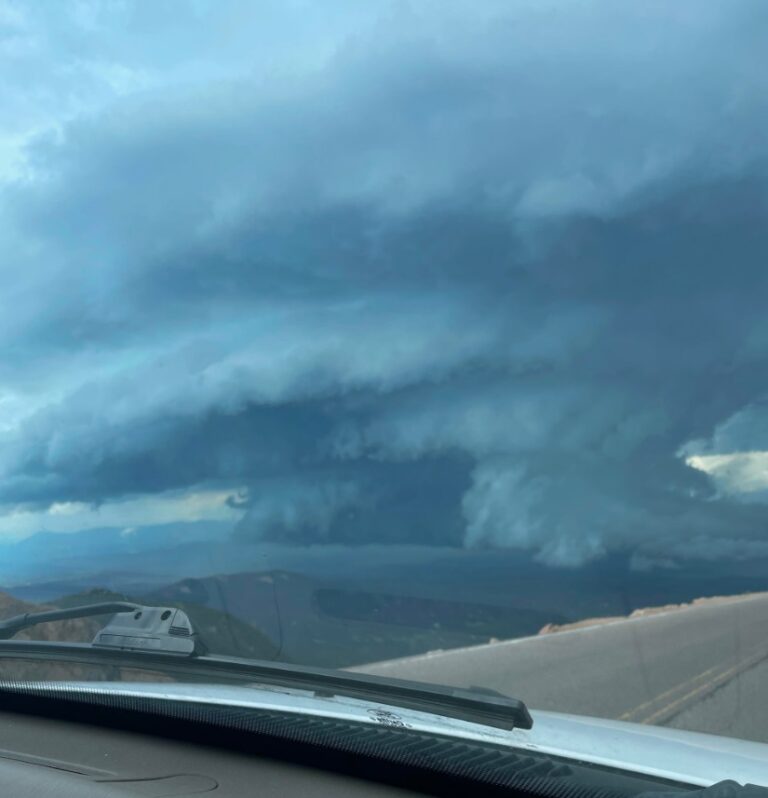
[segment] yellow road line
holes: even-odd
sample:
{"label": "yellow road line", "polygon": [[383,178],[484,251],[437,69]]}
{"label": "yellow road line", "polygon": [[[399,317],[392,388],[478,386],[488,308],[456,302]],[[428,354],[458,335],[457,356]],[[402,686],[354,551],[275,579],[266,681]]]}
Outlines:
{"label": "yellow road line", "polygon": [[701,693],[712,689],[732,674],[734,674],[743,667],[741,662],[713,679],[701,685],[657,711],[642,721],[644,724],[651,724],[656,720],[667,714],[672,710],[691,698]]}
{"label": "yellow road line", "polygon": [[620,715],[618,719],[629,721],[633,719],[638,713],[665,698],[693,684],[721,667],[718,665],[696,675],[686,682],[681,684],[678,684],[647,701]]}
{"label": "yellow road line", "polygon": [[718,672],[710,679],[689,690],[679,697],[639,721],[644,724],[651,724],[678,714],[691,699],[702,696],[723,685],[739,673],[755,665],[768,656],[768,651],[761,651],[724,670],[719,671],[717,665],[696,676],[684,683],[661,694],[654,699],[645,703],[622,715],[621,719],[627,720],[644,708],[653,704],[675,692],[686,689],[714,671]]}

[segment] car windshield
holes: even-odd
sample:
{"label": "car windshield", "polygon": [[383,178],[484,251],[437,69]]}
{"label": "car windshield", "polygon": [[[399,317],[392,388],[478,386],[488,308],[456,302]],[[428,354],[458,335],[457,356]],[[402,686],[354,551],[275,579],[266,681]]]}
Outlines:
{"label": "car windshield", "polygon": [[762,0],[650,2],[261,0],[0,2],[0,619],[97,603],[125,602],[133,613],[69,617],[0,634],[0,679],[133,680],[141,678],[135,656],[123,667],[37,659],[44,646],[20,648],[22,642],[90,643],[108,623],[166,623],[165,608],[182,611],[206,655],[258,660],[411,680],[513,696],[544,719],[549,711],[768,742],[768,170],[768,9]]}

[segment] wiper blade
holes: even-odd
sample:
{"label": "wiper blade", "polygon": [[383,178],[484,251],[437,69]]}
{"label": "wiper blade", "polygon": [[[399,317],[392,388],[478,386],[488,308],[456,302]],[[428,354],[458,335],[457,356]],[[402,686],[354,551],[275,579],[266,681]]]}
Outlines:
{"label": "wiper blade", "polygon": [[318,696],[343,696],[405,708],[505,729],[532,729],[533,721],[523,701],[484,690],[454,688],[370,675],[266,661],[203,655],[203,647],[186,614],[182,610],[166,607],[149,607],[117,602],[33,614],[10,619],[0,628],[14,629],[7,637],[22,628],[44,622],[111,612],[118,613],[96,636],[92,644],[40,641],[0,640],[0,658],[39,659],[157,670],[196,680],[250,682],[306,691]]}

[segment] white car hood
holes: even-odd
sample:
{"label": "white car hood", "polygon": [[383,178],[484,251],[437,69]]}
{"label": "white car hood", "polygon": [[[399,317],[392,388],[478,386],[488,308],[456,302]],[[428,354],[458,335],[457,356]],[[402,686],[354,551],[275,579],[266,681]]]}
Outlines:
{"label": "white car hood", "polygon": [[376,702],[337,696],[318,696],[311,692],[264,685],[233,686],[202,684],[69,682],[56,685],[47,682],[46,688],[76,689],[97,694],[106,693],[268,709],[376,724],[400,726],[472,740],[485,741],[584,761],[706,787],[725,778],[768,787],[768,745],[746,741],[672,729],[541,711],[530,711],[535,724],[531,730],[516,729],[509,731]]}

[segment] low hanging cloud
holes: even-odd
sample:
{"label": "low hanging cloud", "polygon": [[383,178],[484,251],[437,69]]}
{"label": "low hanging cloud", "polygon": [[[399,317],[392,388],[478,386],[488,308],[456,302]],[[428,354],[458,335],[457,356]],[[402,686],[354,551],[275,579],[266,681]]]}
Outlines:
{"label": "low hanging cloud", "polygon": [[[44,20],[18,7],[17,30],[73,69],[70,99],[25,120],[19,95],[0,100],[21,113],[0,176],[0,226],[4,255],[0,377],[0,505],[17,511],[69,502],[99,503],[172,491],[243,488],[237,537],[297,542],[400,542],[525,548],[553,565],[576,566],[614,551],[629,551],[642,566],[688,558],[739,557],[761,550],[766,540],[758,489],[744,502],[756,463],[741,453],[768,449],[753,438],[768,428],[757,409],[768,392],[768,254],[764,37],[768,20],[763,3],[644,3],[642,7],[554,2],[371,6],[350,16],[342,2],[315,33],[275,7],[270,25],[286,46],[256,55],[238,42],[218,65],[207,32],[227,28],[214,3],[176,27],[136,7],[136,31],[157,23],[162,51],[117,33],[120,12],[94,2],[85,17]],[[100,33],[89,62],[73,56],[94,25]],[[105,67],[106,44],[119,38],[118,59]],[[246,3],[236,14],[244,26],[258,24]],[[2,58],[29,60],[29,47]]]}

